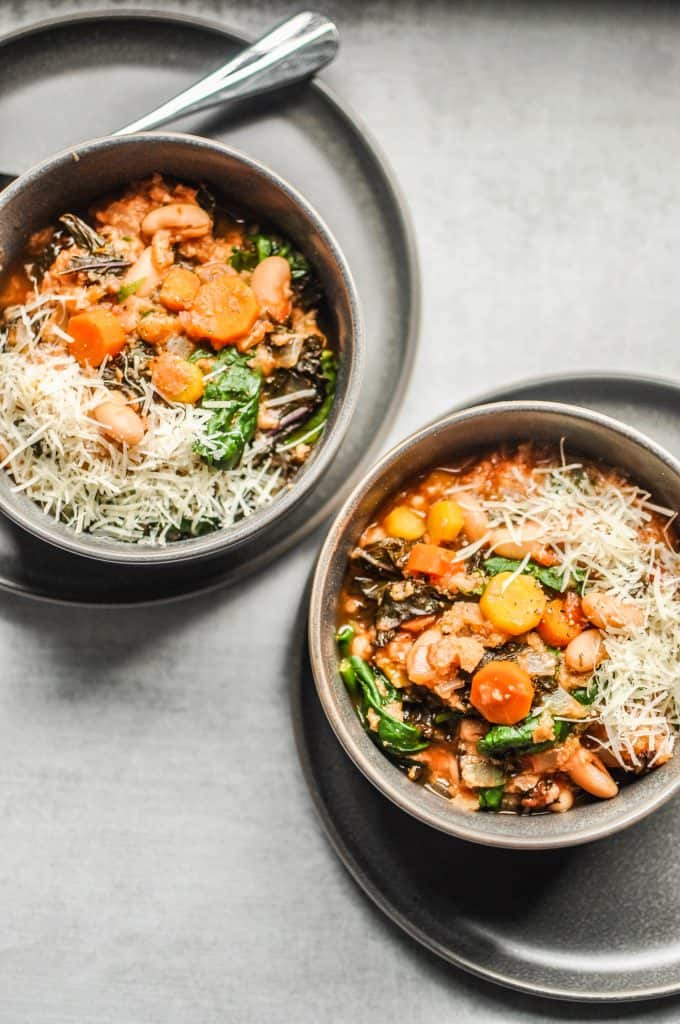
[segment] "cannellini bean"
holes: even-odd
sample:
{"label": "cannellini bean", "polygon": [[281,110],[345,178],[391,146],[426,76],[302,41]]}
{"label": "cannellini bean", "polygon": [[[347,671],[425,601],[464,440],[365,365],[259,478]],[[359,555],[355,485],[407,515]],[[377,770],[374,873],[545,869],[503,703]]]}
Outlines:
{"label": "cannellini bean", "polygon": [[603,644],[601,635],[598,629],[589,629],[581,633],[568,644],[565,650],[565,661],[568,668],[575,672],[591,672],[607,655]]}
{"label": "cannellini bean", "polygon": [[166,270],[174,264],[175,255],[172,246],[172,233],[168,230],[159,230],[154,233],[151,241],[152,259],[155,267],[160,271]]}
{"label": "cannellini bean", "polygon": [[573,782],[592,795],[602,799],[610,799],[618,794],[618,786],[601,760],[594,752],[583,747],[579,747],[567,766],[567,771]]}
{"label": "cannellini bean", "polygon": [[464,517],[463,528],[467,537],[469,542],[474,542],[481,539],[489,530],[489,522],[486,514],[476,499],[466,493],[465,495],[456,496],[458,503],[462,509]]}
{"label": "cannellini bean", "polygon": [[147,214],[141,224],[141,230],[145,235],[150,236],[161,230],[169,230],[174,237],[186,239],[197,238],[204,236],[211,230],[212,221],[208,213],[201,207],[195,204],[187,203],[172,203],[154,209]]}
{"label": "cannellini bean", "polygon": [[153,260],[152,247],[150,246],[145,248],[135,263],[128,269],[123,280],[126,285],[134,283],[138,284],[134,294],[141,298],[149,295],[160,283],[161,279]]}
{"label": "cannellini bean", "polygon": [[593,624],[601,629],[612,627],[617,628],[642,626],[644,619],[644,614],[641,608],[633,604],[624,602],[604,591],[593,591],[582,598],[582,608],[584,613]]}
{"label": "cannellini bean", "polygon": [[574,798],[571,789],[564,785],[558,784],[559,788],[559,795],[557,799],[549,805],[549,811],[556,813],[563,813],[571,809],[574,802]]}
{"label": "cannellini bean", "polygon": [[502,528],[492,532],[490,544],[496,554],[506,558],[521,559],[528,555],[535,561],[542,565],[552,565],[556,560],[554,553],[547,545],[540,543],[539,538],[545,533],[540,527],[528,525],[511,533],[508,529]]}
{"label": "cannellini bean", "polygon": [[104,433],[111,437],[114,441],[132,446],[137,444],[143,439],[145,431],[144,423],[140,416],[126,404],[123,396],[117,392],[112,392],[110,398],[99,405],[93,411],[93,416],[100,425]]}
{"label": "cannellini bean", "polygon": [[261,261],[253,272],[251,284],[260,307],[278,322],[286,320],[290,315],[292,307],[291,300],[291,272],[290,265],[287,260],[280,256],[270,256]]}

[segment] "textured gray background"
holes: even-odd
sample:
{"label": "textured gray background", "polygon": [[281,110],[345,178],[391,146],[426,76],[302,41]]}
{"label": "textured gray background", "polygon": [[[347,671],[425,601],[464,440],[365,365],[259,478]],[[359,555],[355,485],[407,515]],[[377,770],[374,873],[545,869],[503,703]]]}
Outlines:
{"label": "textured gray background", "polygon": [[[0,1022],[164,1024],[195,1022],[443,1021],[680,1020],[680,1002],[590,1009],[521,997],[467,977],[419,949],[382,918],[352,883],[321,835],[297,764],[288,710],[288,668],[298,601],[316,549],[314,540],[241,588],[167,608],[111,612],[58,609],[0,597],[0,641],[4,652],[0,708]],[[359,111],[382,145],[410,199],[425,276],[421,356],[393,439],[468,395],[522,376],[581,369],[643,370],[678,376],[680,357],[676,343],[680,306],[680,12],[663,6],[325,2],[344,34],[342,55],[324,77]],[[301,3],[127,2],[127,6],[190,10],[252,33]],[[116,4],[33,1],[0,5],[0,31],[53,14]],[[232,638],[228,660],[216,653],[215,636]]]}

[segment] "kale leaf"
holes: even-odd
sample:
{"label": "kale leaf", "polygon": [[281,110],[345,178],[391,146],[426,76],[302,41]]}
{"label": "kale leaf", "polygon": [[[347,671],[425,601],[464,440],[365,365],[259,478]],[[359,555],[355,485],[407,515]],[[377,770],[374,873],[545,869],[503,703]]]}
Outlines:
{"label": "kale leaf", "polygon": [[238,271],[251,271],[261,262],[270,256],[277,255],[287,260],[291,268],[291,277],[293,281],[298,281],[307,276],[311,270],[309,263],[301,253],[293,248],[291,243],[277,235],[268,235],[256,233],[246,236],[244,247],[234,247],[230,256],[230,262],[233,268]]}
{"label": "kale leaf", "polygon": [[[565,581],[564,575],[554,568],[545,568],[530,560],[521,572],[533,576],[545,586],[558,592],[563,592],[571,586],[580,586],[585,578],[585,572],[574,567]],[[483,568],[487,575],[493,576],[503,572],[514,572],[522,565],[520,560],[511,559],[495,556],[482,562]]]}
{"label": "kale leaf", "polygon": [[[206,382],[201,407],[214,411],[205,428],[205,434],[194,442],[194,449],[209,465],[216,465],[223,469],[230,469],[239,464],[246,446],[253,438],[257,425],[259,401],[262,385],[262,374],[248,366],[248,357],[228,347],[215,359],[212,374]],[[194,352],[194,359],[200,355]]]}

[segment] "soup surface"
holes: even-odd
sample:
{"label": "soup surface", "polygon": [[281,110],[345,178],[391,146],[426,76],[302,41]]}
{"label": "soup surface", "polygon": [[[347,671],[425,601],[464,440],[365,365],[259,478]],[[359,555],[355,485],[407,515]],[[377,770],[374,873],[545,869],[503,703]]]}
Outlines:
{"label": "soup surface", "polygon": [[287,240],[230,212],[206,189],[166,180],[157,174],[93,204],[81,217],[65,212],[56,223],[33,236],[18,265],[6,272],[0,288],[0,462],[15,484],[51,516],[75,529],[130,542],[161,544],[226,527],[260,509],[291,484],[322,433],[335,396],[336,358],[319,323],[323,298],[309,263]]}
{"label": "soup surface", "polygon": [[352,555],[340,603],[340,672],[368,735],[409,776],[466,809],[526,813],[569,810],[578,800],[614,797],[625,780],[662,765],[672,756],[678,724],[680,629],[679,559],[673,548],[672,511],[656,507],[649,495],[612,468],[525,443],[431,470],[394,496],[365,531]]}

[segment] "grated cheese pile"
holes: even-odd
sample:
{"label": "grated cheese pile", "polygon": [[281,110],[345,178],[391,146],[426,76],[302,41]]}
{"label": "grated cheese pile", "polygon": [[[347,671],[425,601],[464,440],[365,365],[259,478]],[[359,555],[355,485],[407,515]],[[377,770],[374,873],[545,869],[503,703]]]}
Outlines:
{"label": "grated cheese pile", "polygon": [[[522,526],[541,527],[540,542],[552,546],[558,561],[555,567],[560,573],[578,569],[586,573],[582,591],[604,590],[622,601],[640,607],[645,624],[636,630],[608,628],[603,635],[608,656],[596,669],[597,690],[590,714],[603,726],[606,737],[601,744],[626,768],[635,770],[661,763],[671,756],[680,722],[680,557],[672,550],[669,529],[676,514],[652,504],[648,493],[623,479],[594,472],[578,463],[565,464],[536,469],[529,476],[518,479],[518,494],[481,502],[492,527],[506,526],[517,540]],[[465,557],[488,544],[488,535],[458,554]],[[664,523],[662,532],[658,529],[659,516]]]}
{"label": "grated cheese pile", "polygon": [[105,439],[90,412],[109,395],[102,380],[103,364],[96,375],[86,376],[76,361],[64,351],[41,339],[46,323],[68,295],[44,295],[33,302],[12,310],[12,327],[0,332],[0,468],[8,470],[15,481],[14,491],[23,492],[42,507],[46,513],[80,533],[85,531],[126,542],[163,545],[178,531],[202,532],[207,527],[228,526],[266,505],[284,485],[280,470],[273,465],[263,442],[249,445],[239,466],[227,472],[210,467],[192,449],[197,437],[210,442],[204,431],[212,410],[154,400],[154,389],[147,378],[140,378],[147,428],[144,440],[133,448],[119,447]]}

